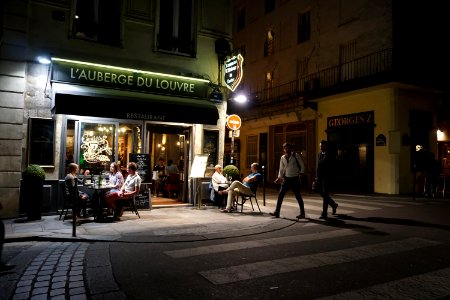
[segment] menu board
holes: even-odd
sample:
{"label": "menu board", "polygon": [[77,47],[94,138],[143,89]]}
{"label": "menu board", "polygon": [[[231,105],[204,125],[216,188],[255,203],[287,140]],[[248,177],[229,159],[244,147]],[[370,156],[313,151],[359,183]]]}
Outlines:
{"label": "menu board", "polygon": [[149,209],[150,207],[150,196],[151,198],[150,190],[151,192],[150,186],[152,185],[146,184],[141,184],[141,188],[139,194],[136,195],[135,200],[135,206],[136,204],[137,208],[144,209]]}
{"label": "menu board", "polygon": [[141,178],[141,183],[146,183],[151,182],[152,178],[152,175],[150,165],[150,154],[146,154],[130,153],[129,156],[129,161],[131,162],[135,162],[137,165],[137,172]]}
{"label": "menu board", "polygon": [[203,178],[205,173],[207,163],[208,155],[197,155],[194,157],[194,161],[191,168],[191,172],[189,176],[189,177],[198,178]]}

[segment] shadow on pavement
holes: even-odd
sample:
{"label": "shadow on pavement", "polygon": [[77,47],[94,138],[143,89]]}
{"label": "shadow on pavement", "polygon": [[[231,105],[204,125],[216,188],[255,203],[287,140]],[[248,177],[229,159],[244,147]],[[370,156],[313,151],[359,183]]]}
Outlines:
{"label": "shadow on pavement", "polygon": [[[354,230],[363,233],[367,234],[384,236],[385,235],[389,235],[388,233],[381,231],[376,230],[372,227],[357,224],[353,224],[347,223],[343,220],[346,215],[339,215],[338,218],[331,218],[323,219],[317,220],[319,219],[306,218],[312,223],[327,226],[341,228]],[[349,217],[350,220],[353,217]]]}
{"label": "shadow on pavement", "polygon": [[359,218],[346,215],[338,215],[338,218],[342,220],[360,221],[364,222],[379,223],[388,224],[403,225],[410,226],[427,227],[441,229],[449,231],[450,230],[450,226],[446,225],[428,223],[415,220],[398,218],[373,217]]}

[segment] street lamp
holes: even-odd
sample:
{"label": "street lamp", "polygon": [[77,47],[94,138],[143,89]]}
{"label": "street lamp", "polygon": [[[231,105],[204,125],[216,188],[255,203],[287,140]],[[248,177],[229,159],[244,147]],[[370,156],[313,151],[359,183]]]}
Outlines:
{"label": "street lamp", "polygon": [[239,94],[235,96],[234,101],[241,104],[244,103],[248,102],[247,101],[247,96],[244,94]]}

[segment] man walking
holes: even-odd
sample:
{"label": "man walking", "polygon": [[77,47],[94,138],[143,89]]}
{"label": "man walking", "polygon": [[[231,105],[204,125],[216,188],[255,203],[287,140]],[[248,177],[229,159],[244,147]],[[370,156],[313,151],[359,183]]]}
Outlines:
{"label": "man walking", "polygon": [[338,205],[329,195],[330,182],[330,178],[332,173],[334,158],[331,153],[327,153],[328,143],[323,139],[320,143],[320,151],[318,155],[317,168],[317,173],[316,182],[318,186],[318,190],[320,194],[323,198],[323,209],[320,218],[325,219],[327,218],[328,206],[331,206],[332,208],[333,215],[336,214],[336,210]]}
{"label": "man walking", "polygon": [[305,218],[305,212],[303,199],[300,193],[301,181],[301,176],[304,172],[305,168],[303,161],[301,157],[298,153],[292,153],[293,144],[287,143],[283,144],[284,155],[282,155],[280,161],[280,165],[278,177],[275,181],[277,183],[281,183],[281,187],[279,193],[276,208],[274,212],[269,214],[279,219],[281,207],[285,195],[290,188],[294,193],[300,208],[300,213],[297,217],[297,219]]}

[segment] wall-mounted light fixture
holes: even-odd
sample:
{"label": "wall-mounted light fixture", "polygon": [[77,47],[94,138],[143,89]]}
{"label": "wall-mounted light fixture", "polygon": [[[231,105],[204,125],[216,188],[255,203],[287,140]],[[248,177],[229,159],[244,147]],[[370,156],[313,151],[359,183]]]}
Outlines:
{"label": "wall-mounted light fixture", "polygon": [[50,64],[51,62],[50,58],[43,56],[38,56],[36,59],[38,63],[46,65]]}

